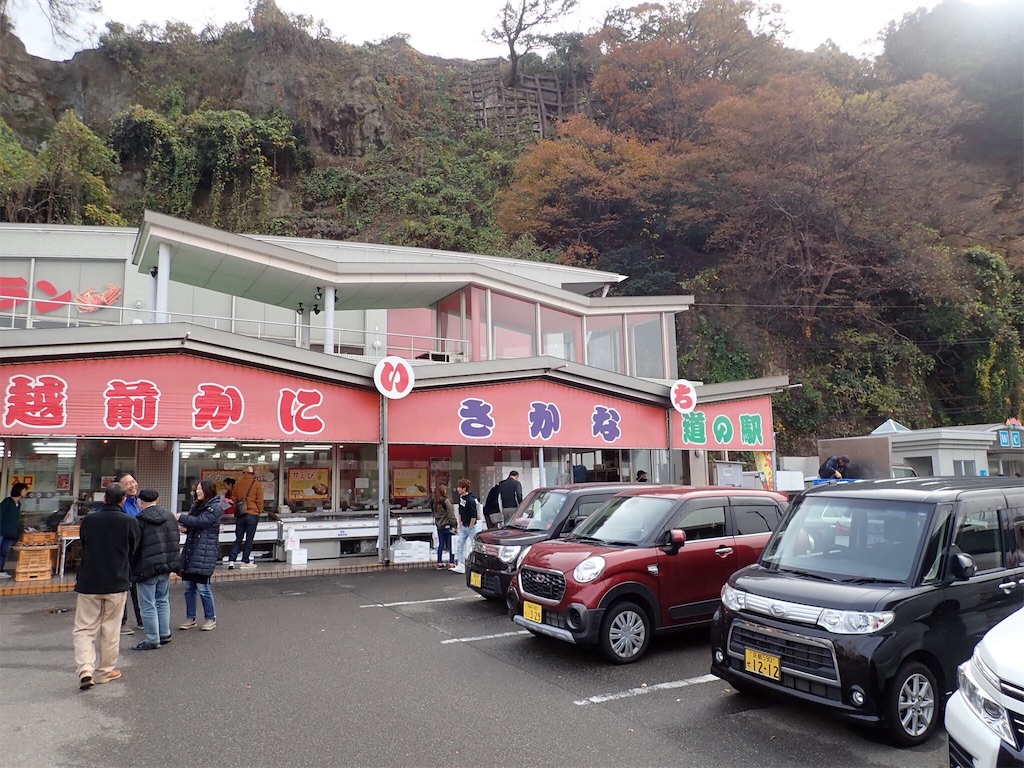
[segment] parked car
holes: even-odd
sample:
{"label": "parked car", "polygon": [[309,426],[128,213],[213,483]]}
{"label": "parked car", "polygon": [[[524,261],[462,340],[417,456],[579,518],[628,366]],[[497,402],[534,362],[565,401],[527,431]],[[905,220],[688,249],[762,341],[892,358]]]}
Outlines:
{"label": "parked car", "polygon": [[567,534],[594,511],[617,493],[634,488],[650,488],[648,484],[617,483],[582,483],[539,488],[529,493],[503,528],[489,530],[478,533],[474,539],[473,549],[466,560],[466,585],[489,599],[504,599],[523,550],[533,544]]}
{"label": "parked car", "polygon": [[578,525],[567,538],[536,543],[526,551],[506,597],[512,621],[532,632],[588,647],[598,646],[607,661],[622,664],[638,661],[646,652],[653,634],[707,622],[715,610],[721,586],[733,571],[756,560],[785,511],[785,496],[769,491],[723,487],[650,486],[618,494]]}
{"label": "parked car", "polygon": [[[948,735],[948,760],[950,768],[996,768],[1004,766],[1024,766],[1024,657],[1019,650],[1024,636],[1024,608],[1016,612],[989,631],[975,649],[971,659],[959,666],[958,673],[958,689],[949,700],[945,714],[945,725]],[[1024,580],[1017,585],[1024,588]]]}
{"label": "parked car", "polygon": [[734,574],[722,590],[721,605],[712,625],[712,672],[742,691],[756,690],[806,701],[829,709],[856,722],[886,727],[893,742],[904,747],[924,742],[935,731],[947,695],[956,685],[956,670],[990,628],[1024,604],[1024,547],[1019,539],[1020,520],[1024,520],[1024,488],[1017,479],[956,477],[882,480],[820,486],[798,496],[757,563]]}

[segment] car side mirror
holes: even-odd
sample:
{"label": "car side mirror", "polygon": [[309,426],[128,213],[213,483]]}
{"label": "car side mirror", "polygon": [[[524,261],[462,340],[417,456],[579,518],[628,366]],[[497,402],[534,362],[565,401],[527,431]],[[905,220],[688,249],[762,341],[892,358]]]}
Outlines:
{"label": "car side mirror", "polygon": [[581,518],[570,518],[566,520],[563,526],[562,531],[563,534],[571,532],[575,528],[579,522]]}
{"label": "car side mirror", "polygon": [[686,536],[684,531],[680,529],[671,529],[664,534],[663,550],[666,554],[673,555],[677,554],[681,548],[685,545],[686,540]]}
{"label": "car side mirror", "polygon": [[974,576],[977,570],[976,563],[971,555],[964,553],[957,553],[954,557],[952,564],[952,572],[955,578],[959,580],[965,580]]}

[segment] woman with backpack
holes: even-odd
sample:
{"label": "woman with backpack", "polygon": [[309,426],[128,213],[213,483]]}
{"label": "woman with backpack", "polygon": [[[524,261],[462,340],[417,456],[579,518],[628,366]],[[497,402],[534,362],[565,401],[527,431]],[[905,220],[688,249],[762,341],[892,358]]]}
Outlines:
{"label": "woman with backpack", "polygon": [[443,551],[447,548],[449,552],[449,560],[448,569],[454,569],[456,566],[453,542],[453,534],[458,524],[453,505],[447,494],[447,486],[440,482],[435,488],[432,503],[433,516],[438,535],[437,558],[437,570],[445,569],[443,562]]}

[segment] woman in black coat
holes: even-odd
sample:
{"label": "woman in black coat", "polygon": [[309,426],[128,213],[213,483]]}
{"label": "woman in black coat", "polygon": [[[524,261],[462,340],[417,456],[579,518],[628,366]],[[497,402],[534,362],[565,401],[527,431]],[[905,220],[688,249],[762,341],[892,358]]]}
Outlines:
{"label": "woman in black coat", "polygon": [[205,621],[201,626],[201,630],[213,630],[216,626],[216,611],[210,581],[219,557],[219,536],[222,507],[213,481],[205,478],[195,486],[195,500],[188,514],[177,514],[177,521],[182,531],[187,534],[182,554],[182,578],[185,583],[186,620],[178,629],[185,630],[195,628],[197,624],[197,592],[202,601]]}

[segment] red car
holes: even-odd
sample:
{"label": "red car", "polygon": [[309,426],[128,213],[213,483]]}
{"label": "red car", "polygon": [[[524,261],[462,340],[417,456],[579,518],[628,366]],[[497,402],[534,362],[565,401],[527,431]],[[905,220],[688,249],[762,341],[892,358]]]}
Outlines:
{"label": "red car", "polygon": [[646,653],[652,634],[708,622],[718,606],[722,586],[732,573],[757,561],[788,505],[785,496],[776,492],[726,487],[655,486],[618,494],[589,516],[565,539],[540,542],[527,549],[506,597],[512,621],[532,632],[588,647],[597,646],[609,661],[621,664],[635,662]]}

